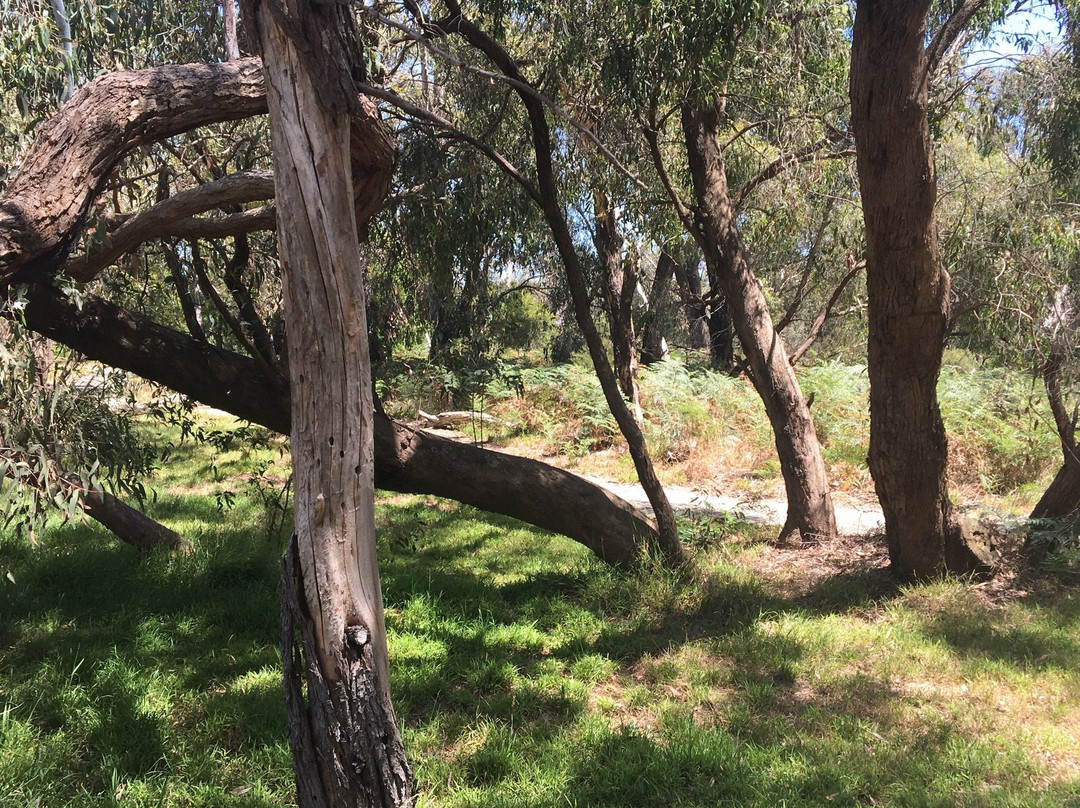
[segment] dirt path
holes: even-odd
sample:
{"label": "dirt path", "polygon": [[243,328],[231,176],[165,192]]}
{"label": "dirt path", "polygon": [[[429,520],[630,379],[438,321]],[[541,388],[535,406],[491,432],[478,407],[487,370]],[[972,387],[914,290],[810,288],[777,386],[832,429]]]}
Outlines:
{"label": "dirt path", "polygon": [[[781,526],[786,515],[786,501],[781,498],[765,498],[745,500],[730,496],[704,493],[685,486],[670,485],[665,487],[665,491],[675,510],[684,512],[693,511],[705,513],[733,513],[739,515],[748,522]],[[834,494],[834,503],[838,531],[841,535],[862,536],[882,530],[884,526],[883,514],[877,505],[837,501],[841,497]],[[639,485],[616,483],[589,477],[594,482],[635,505],[652,512],[643,490]]]}

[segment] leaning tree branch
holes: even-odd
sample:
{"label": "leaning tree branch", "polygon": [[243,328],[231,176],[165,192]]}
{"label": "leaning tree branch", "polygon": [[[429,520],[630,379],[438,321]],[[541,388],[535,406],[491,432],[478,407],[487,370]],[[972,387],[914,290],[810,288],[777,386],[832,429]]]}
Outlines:
{"label": "leaning tree branch", "polygon": [[923,79],[931,78],[936,72],[941,62],[952,46],[962,34],[976,13],[986,4],[986,0],[964,0],[960,5],[950,16],[935,35],[926,50],[927,59]]}
{"label": "leaning tree branch", "polygon": [[797,363],[818,338],[824,325],[831,316],[834,308],[846,287],[866,266],[865,260],[856,263],[851,259],[848,271],[835,289],[827,302],[818,312],[805,339],[792,353],[789,358],[789,363],[793,366]]}
{"label": "leaning tree branch", "polygon": [[0,201],[0,285],[20,280],[34,280],[36,273],[61,264],[79,237],[90,206],[119,162],[136,147],[181,133],[206,124],[245,118],[267,110],[260,60],[244,59],[223,64],[175,65],[107,74],[85,85],[52,119],[41,126],[34,143]]}
{"label": "leaning tree branch", "polygon": [[[514,85],[527,114],[531,131],[538,190],[542,197],[541,207],[563,264],[576,318],[585,340],[607,404],[626,441],[641,483],[654,510],[658,526],[656,547],[670,564],[682,564],[685,560],[685,553],[680,540],[673,510],[654,469],[645,438],[639,425],[623,397],[592,315],[586,279],[559,196],[552,158],[553,146],[545,106],[535,93]],[[458,0],[445,0],[452,17],[439,24],[446,32],[458,34],[484,55],[505,75],[521,85],[528,86],[517,63],[506,49],[464,16]]]}
{"label": "leaning tree branch", "polygon": [[[468,64],[435,45],[429,35],[421,34],[406,26],[380,14],[372,8],[364,6],[364,13],[372,19],[396,30],[459,69],[507,85],[519,93],[528,94],[567,122],[587,140],[592,143],[608,162],[641,190],[648,190],[648,186],[634,173],[620,161],[593,131],[564,108],[545,95],[521,76],[508,75],[504,72],[489,71]],[[456,33],[463,17],[459,6],[447,4],[451,10],[451,18],[444,20],[427,22],[426,30],[445,34]]]}
{"label": "leaning tree branch", "polygon": [[855,149],[845,149],[825,154],[819,153],[828,145],[835,142],[835,138],[827,136],[814,143],[809,144],[791,153],[782,155],[774,160],[756,175],[745,183],[734,197],[732,204],[735,210],[741,210],[745,200],[755,189],[766,182],[775,178],[797,165],[817,160],[836,159],[855,156]]}
{"label": "leaning tree branch", "polygon": [[666,167],[659,141],[659,126],[656,119],[656,108],[654,103],[649,109],[649,120],[643,128],[643,132],[647,140],[655,169],[668,197],[685,229],[700,247],[704,249],[702,238],[696,223],[694,210],[683,201],[676,190]]}
{"label": "leaning tree branch", "polygon": [[534,187],[507,158],[481,140],[469,135],[453,126],[451,122],[435,113],[410,103],[396,93],[362,82],[357,82],[357,89],[366,94],[391,104],[417,120],[437,127],[468,143],[487,156],[505,173],[518,183],[535,202],[541,203],[540,193]]}
{"label": "leaning tree branch", "polygon": [[159,202],[148,209],[128,218],[114,231],[109,233],[101,246],[72,257],[65,262],[61,271],[79,282],[87,282],[124,255],[139,245],[154,238],[171,235],[170,226],[215,209],[274,198],[274,185],[273,172],[268,170],[254,170],[231,174],[212,182],[179,192]]}
{"label": "leaning tree branch", "polygon": [[266,231],[276,229],[276,209],[273,203],[237,213],[183,219],[164,226],[156,236],[191,239],[195,238],[213,240],[242,235],[258,231]]}
{"label": "leaning tree branch", "polygon": [[[375,461],[377,486],[389,490],[446,497],[491,513],[506,515],[579,541],[608,563],[628,567],[639,560],[642,546],[656,541],[656,526],[642,511],[587,480],[544,463],[448,440],[400,424],[379,413],[375,414]],[[254,359],[201,342],[94,296],[85,296],[80,307],[52,286],[36,284],[29,287],[24,315],[28,328],[103,363],[132,372],[206,404],[287,435],[290,430],[290,392],[287,380],[264,377]]]}

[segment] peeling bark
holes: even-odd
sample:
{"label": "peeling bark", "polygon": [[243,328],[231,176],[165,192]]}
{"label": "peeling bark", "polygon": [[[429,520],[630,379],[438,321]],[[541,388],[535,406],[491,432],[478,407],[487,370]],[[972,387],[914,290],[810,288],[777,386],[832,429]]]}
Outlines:
{"label": "peeling bark", "polygon": [[266,111],[261,65],[258,59],[244,59],[224,64],[194,64],[106,74],[82,87],[54,118],[41,125],[33,145],[0,201],[0,284],[37,279],[35,272],[51,273],[66,258],[82,231],[90,206],[121,159],[134,148],[211,123],[246,118]]}
{"label": "peeling bark", "polygon": [[[376,548],[374,462],[374,416],[363,263],[357,230],[384,201],[394,164],[395,144],[370,100],[356,97],[351,78],[361,54],[352,9],[304,0],[244,3],[263,59],[272,144],[292,409],[291,450],[294,487],[295,532],[283,574],[282,653],[285,667],[286,707],[300,808],[330,808],[352,805],[410,808],[416,801],[416,786],[391,703],[386,628]],[[355,214],[354,182],[369,214]],[[353,137],[350,113],[365,134]],[[302,660],[306,670],[306,695],[297,664]]]}

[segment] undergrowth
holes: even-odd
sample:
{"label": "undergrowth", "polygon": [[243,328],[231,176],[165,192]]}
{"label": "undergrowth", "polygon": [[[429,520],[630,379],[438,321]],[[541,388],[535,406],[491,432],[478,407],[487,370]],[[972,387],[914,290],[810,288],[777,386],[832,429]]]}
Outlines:
{"label": "undergrowth", "polygon": [[[759,398],[746,377],[735,378],[675,359],[640,368],[644,430],[663,481],[736,492],[770,489],[774,495],[782,482],[771,429]],[[951,482],[960,498],[1029,508],[1060,463],[1058,444],[1043,397],[1025,373],[966,362],[944,365],[939,386],[940,404],[949,439]],[[633,467],[595,376],[585,361],[559,365],[501,363],[469,401],[497,420],[470,434],[622,482],[635,480]],[[830,480],[838,490],[872,495],[872,485],[866,462],[869,439],[869,384],[865,365],[824,364],[796,370],[804,393],[808,398]],[[385,390],[403,393],[393,413],[415,418],[415,402],[449,406],[455,401],[446,391],[445,372],[412,368],[384,383]]]}

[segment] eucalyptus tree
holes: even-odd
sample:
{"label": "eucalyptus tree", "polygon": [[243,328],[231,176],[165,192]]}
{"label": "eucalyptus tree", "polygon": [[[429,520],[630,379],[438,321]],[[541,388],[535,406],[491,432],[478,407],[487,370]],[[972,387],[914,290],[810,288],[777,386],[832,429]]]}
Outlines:
{"label": "eucalyptus tree", "polygon": [[1078,263],[1080,246],[1076,231],[1075,202],[1077,189],[1076,92],[1077,73],[1076,46],[1069,3],[1058,6],[1064,37],[1060,47],[1044,47],[974,78],[957,111],[942,123],[936,154],[941,176],[939,213],[944,261],[953,271],[953,291],[958,304],[952,311],[954,342],[1008,365],[1030,367],[1043,386],[1062,453],[1062,464],[1032,511],[1032,518],[1060,518],[1075,514],[1080,504],[1080,454],[1076,442],[1074,405],[1078,383],[1076,353]]}
{"label": "eucalyptus tree", "polygon": [[[283,432],[289,432],[288,382],[279,359],[282,335],[269,325],[273,343],[269,351],[255,321],[273,314],[278,286],[274,246],[257,233],[274,225],[273,184],[266,173],[265,128],[254,123],[266,108],[260,66],[254,59],[223,63],[176,65],[106,73],[87,83],[85,68],[75,70],[81,90],[50,119],[31,126],[36,137],[10,153],[16,167],[7,180],[0,210],[0,283],[31,282],[23,315],[29,328],[98,359]],[[377,413],[376,467],[380,486],[457,498],[479,508],[512,515],[581,540],[612,564],[632,564],[655,528],[645,514],[583,480],[536,462],[466,446],[410,430]],[[228,291],[204,296],[213,328],[201,337],[183,334],[185,321],[166,267],[154,249],[132,258],[139,245],[164,238],[189,240],[179,255],[184,281],[201,294],[206,287],[190,245],[199,244],[213,287],[223,282]],[[215,46],[201,34],[204,50],[196,55],[188,31],[207,23],[182,4],[155,6],[154,25],[138,42],[160,58],[213,58]],[[50,281],[60,270],[85,284],[76,302]],[[81,7],[69,3],[75,37],[81,36]],[[159,195],[162,164],[169,170],[167,199]],[[246,291],[230,283],[230,266],[241,275]],[[236,292],[251,293],[258,316]],[[16,52],[23,41],[4,39],[4,47]],[[99,296],[103,293],[127,303],[119,306]],[[140,63],[144,57],[130,55],[122,63]],[[233,238],[233,249],[216,242]],[[149,303],[140,313],[129,306]]]}
{"label": "eucalyptus tree", "polygon": [[986,573],[990,566],[985,551],[965,539],[947,492],[947,443],[935,392],[950,321],[950,276],[942,265],[935,214],[937,187],[933,143],[928,117],[929,90],[938,68],[986,1],[965,0],[949,12],[931,8],[930,0],[861,0],[857,4],[852,40],[850,96],[866,235],[869,333],[868,366],[870,381],[871,430],[868,462],[884,512],[891,562],[899,576],[925,578],[948,572]]}
{"label": "eucalyptus tree", "polygon": [[[450,63],[491,79],[498,79],[515,91],[527,115],[533,170],[526,174],[494,149],[472,137],[471,143],[481,149],[524,188],[543,214],[563,267],[577,324],[582,333],[608,405],[625,438],[639,478],[653,509],[657,524],[656,549],[668,563],[679,564],[685,557],[672,508],[657,477],[641,427],[624,399],[591,311],[591,302],[582,253],[574,235],[558,181],[557,159],[564,144],[560,130],[554,129],[546,114],[552,102],[526,77],[520,64],[506,47],[469,16],[458,2],[446,2],[447,15],[439,18],[417,6],[411,6],[414,29],[382,15],[374,8],[367,12],[370,18],[395,30],[404,31],[415,41],[428,43],[433,39],[460,39],[487,61],[489,68],[467,65],[461,57],[427,44],[431,51]],[[442,117],[367,84],[361,88],[427,121],[452,128]],[[496,13],[495,21],[506,18]]]}
{"label": "eucalyptus tree", "polygon": [[[785,346],[773,327],[764,290],[753,270],[740,233],[739,208],[758,186],[797,165],[843,147],[835,91],[827,113],[813,116],[797,114],[784,103],[798,103],[790,93],[800,87],[827,111],[828,82],[835,79],[837,9],[830,5],[769,10],[751,2],[718,2],[702,4],[612,5],[599,18],[609,21],[603,39],[595,43],[608,97],[621,99],[648,147],[659,183],[685,228],[703,252],[716,306],[722,299],[746,357],[745,368],[764,403],[773,428],[788,496],[788,517],[780,535],[810,541],[835,535],[835,524],[828,484],[810,413],[787,358]],[[756,166],[738,190],[728,190],[733,171],[727,161],[756,129],[760,129]],[[772,96],[756,91],[769,83],[766,67],[790,86]],[[789,47],[790,74],[776,71],[777,58]],[[799,48],[799,38],[815,43],[813,48]]]}

